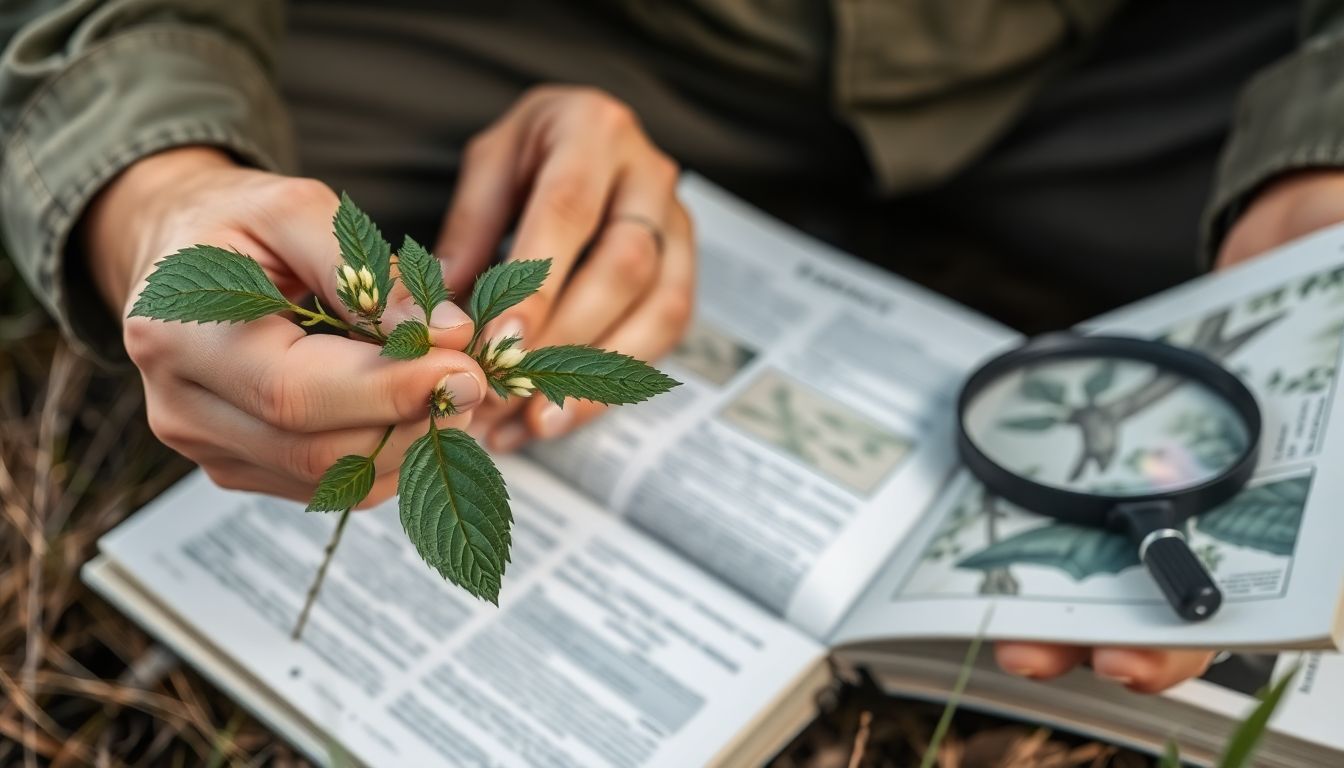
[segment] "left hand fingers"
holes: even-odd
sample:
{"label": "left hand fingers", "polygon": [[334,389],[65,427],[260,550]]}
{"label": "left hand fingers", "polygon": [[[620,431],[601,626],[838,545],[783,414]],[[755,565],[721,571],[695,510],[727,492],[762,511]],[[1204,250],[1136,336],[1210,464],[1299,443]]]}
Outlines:
{"label": "left hand fingers", "polygon": [[1059,676],[1088,661],[1098,677],[1116,682],[1136,692],[1156,693],[1189,679],[1202,675],[1212,661],[1214,653],[1201,650],[1174,650],[1127,648],[1087,648],[1078,646],[1042,643],[1000,642],[995,647],[996,661],[1005,671],[1029,678],[1043,680]]}
{"label": "left hand fingers", "polygon": [[[576,340],[558,336],[547,339],[547,343],[593,343],[602,348],[627,354],[642,360],[655,360],[670,351],[680,338],[691,316],[695,278],[694,237],[689,214],[677,203],[669,213],[667,229],[662,232],[663,252],[656,265],[657,273],[649,290],[627,313],[602,328],[582,325],[575,320],[569,332],[580,335]],[[563,408],[535,395],[526,402],[523,414],[496,427],[490,438],[491,447],[503,451],[514,450],[531,437],[550,438],[563,434],[591,420],[604,411],[606,406],[588,401],[568,400]],[[576,296],[573,306],[577,314],[582,312],[583,298]],[[624,229],[638,230],[638,226],[628,225]]]}

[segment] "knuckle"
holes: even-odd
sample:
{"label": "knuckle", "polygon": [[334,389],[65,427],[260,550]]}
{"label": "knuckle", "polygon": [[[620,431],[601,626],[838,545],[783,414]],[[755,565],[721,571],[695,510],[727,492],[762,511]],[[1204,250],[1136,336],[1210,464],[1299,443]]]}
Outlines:
{"label": "knuckle", "polygon": [[335,208],[339,201],[334,191],[326,184],[316,179],[299,177],[286,179],[277,191],[283,202],[301,208],[312,207]]}
{"label": "knuckle", "polygon": [[644,285],[652,281],[657,272],[658,256],[652,235],[643,231],[641,226],[638,231],[631,232],[634,236],[621,240],[621,247],[613,248],[609,257],[611,267],[622,283]]}
{"label": "knuckle", "polygon": [[689,292],[681,291],[670,291],[662,297],[658,306],[658,316],[660,323],[669,329],[675,330],[678,334],[686,328],[691,320],[693,309],[693,299]]}
{"label": "knuckle", "polygon": [[540,199],[552,217],[572,225],[585,225],[596,217],[596,209],[587,192],[587,183],[577,174],[563,174],[549,180],[541,192]]}
{"label": "knuckle", "polygon": [[277,375],[261,387],[258,396],[259,400],[257,410],[261,420],[272,426],[285,431],[304,431],[309,423],[310,411],[301,386],[296,384],[289,376]]}
{"label": "knuckle", "polygon": [[668,155],[655,149],[652,158],[649,163],[649,171],[657,180],[660,185],[670,190],[675,189],[681,173],[680,165]]}
{"label": "knuckle", "polygon": [[638,120],[632,108],[624,102],[599,89],[591,88],[580,96],[588,120],[597,127],[614,132],[629,130],[638,126]]}
{"label": "knuckle", "polygon": [[335,459],[327,449],[323,441],[313,440],[295,440],[287,451],[287,468],[290,474],[304,482],[316,483],[325,471]]}
{"label": "knuckle", "polygon": [[152,367],[163,355],[165,330],[164,325],[142,317],[127,318],[123,328],[123,342],[127,353],[133,363],[142,370]]}

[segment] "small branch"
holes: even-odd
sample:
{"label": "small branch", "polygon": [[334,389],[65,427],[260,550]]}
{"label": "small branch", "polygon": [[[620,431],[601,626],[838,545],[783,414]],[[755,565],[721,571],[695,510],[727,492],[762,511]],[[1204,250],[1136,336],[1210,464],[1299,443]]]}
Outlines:
{"label": "small branch", "polygon": [[[338,546],[351,513],[351,507],[342,512],[333,535],[324,551],[323,558],[314,579],[307,593],[304,605],[291,636],[294,641],[299,640],[311,610],[316,600],[330,563]],[[369,457],[370,461],[374,461],[386,445],[396,425],[389,425],[385,430],[379,442]]]}
{"label": "small branch", "polygon": [[319,311],[314,312],[291,302],[289,310],[308,319],[302,324],[311,325],[322,322],[344,331],[359,334],[376,341],[384,341],[386,337],[379,332],[375,333],[359,326],[353,325],[328,314],[319,306]]}
{"label": "small branch", "polygon": [[333,535],[324,552],[323,559],[316,574],[315,578],[306,595],[305,602],[291,637],[295,641],[299,640],[324,579],[329,565],[338,546],[345,527],[352,510],[348,508],[342,512]]}

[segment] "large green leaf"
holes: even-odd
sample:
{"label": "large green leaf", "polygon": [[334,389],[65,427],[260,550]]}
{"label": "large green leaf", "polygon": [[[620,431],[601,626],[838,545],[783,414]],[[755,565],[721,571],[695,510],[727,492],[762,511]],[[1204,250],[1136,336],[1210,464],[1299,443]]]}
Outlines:
{"label": "large green leaf", "polygon": [[583,399],[610,404],[635,403],[670,390],[680,383],[645,363],[623,354],[578,345],[567,345],[541,348],[529,352],[508,375],[529,378],[537,390],[553,402],[561,405],[566,397]]}
{"label": "large green leaf", "polygon": [[468,311],[478,331],[503,312],[536,292],[547,278],[551,264],[549,259],[505,262],[485,271],[476,281],[468,307]]}
{"label": "large green leaf", "polygon": [[348,510],[364,499],[372,488],[375,478],[374,461],[366,456],[348,455],[340,458],[321,477],[315,492],[307,507],[307,511],[312,512],[318,511],[331,512]]}
{"label": "large green leaf", "polygon": [[129,314],[156,319],[190,322],[228,322],[251,321],[289,308],[290,304],[269,279],[256,260],[239,253],[208,245],[197,245],[181,250],[159,262]]}
{"label": "large green leaf", "polygon": [[1054,523],[1028,530],[999,541],[959,561],[957,567],[983,571],[1020,564],[1028,564],[1052,567],[1066,572],[1076,581],[1098,574],[1116,574],[1139,564],[1136,548],[1126,537],[1100,529],[1079,527],[1061,523]]}
{"label": "large green leaf", "polygon": [[1310,484],[1308,475],[1280,480],[1246,489],[1216,509],[1196,518],[1196,526],[1199,531],[1229,544],[1257,549],[1274,555],[1285,556],[1293,553]]}
{"label": "large green leaf", "polygon": [[422,559],[451,582],[484,599],[497,603],[502,576],[509,558],[511,514],[504,482],[489,456],[467,433],[454,429],[439,430],[432,422],[428,433],[413,443],[403,458],[398,485],[400,517],[404,529]]}
{"label": "large green leaf", "polygon": [[369,216],[356,206],[348,194],[342,193],[339,207],[333,219],[333,230],[338,242],[343,260],[355,270],[367,266],[374,276],[374,282],[379,291],[378,306],[385,306],[392,284],[390,269],[391,248]]}
{"label": "large green leaf", "polygon": [[388,336],[380,353],[383,356],[403,360],[409,360],[418,358],[426,354],[430,348],[430,342],[427,327],[421,322],[417,320],[407,320],[398,324]]}
{"label": "large green leaf", "polygon": [[427,323],[434,308],[438,304],[449,300],[449,295],[443,281],[442,269],[438,259],[407,235],[398,254],[398,263],[401,280],[414,300],[423,310]]}

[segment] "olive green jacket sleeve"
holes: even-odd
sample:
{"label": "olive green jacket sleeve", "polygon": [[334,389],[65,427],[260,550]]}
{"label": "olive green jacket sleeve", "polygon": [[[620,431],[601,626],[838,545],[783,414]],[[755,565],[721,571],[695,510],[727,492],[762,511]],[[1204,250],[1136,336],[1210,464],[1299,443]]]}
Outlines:
{"label": "olive green jacket sleeve", "polygon": [[1205,265],[1211,264],[1224,236],[1260,188],[1273,177],[1294,170],[1325,167],[1344,167],[1344,0],[1308,0],[1302,4],[1301,43],[1294,53],[1261,72],[1243,89],[1233,122],[1232,132],[1219,167],[1213,196],[1206,212],[1202,253]]}
{"label": "olive green jacket sleeve", "polygon": [[275,83],[275,61],[283,27],[283,1],[274,0],[18,0],[0,14],[0,202],[0,239],[22,275],[80,350],[106,360],[122,356],[118,329],[97,298],[78,259],[66,257],[72,230],[93,196],[118,172],[141,157],[176,145],[203,144],[224,148],[244,162],[271,170],[292,167],[293,143]]}

